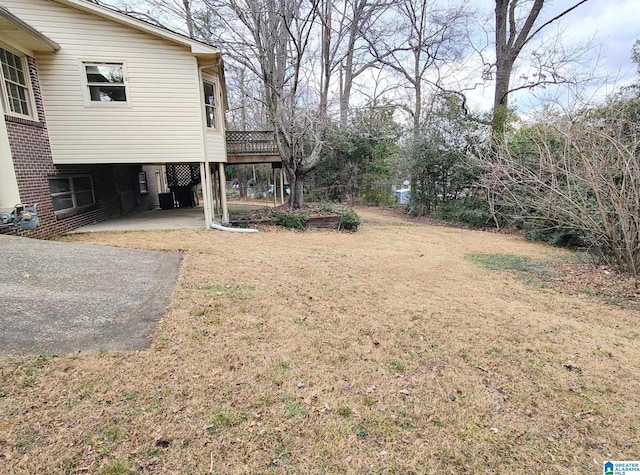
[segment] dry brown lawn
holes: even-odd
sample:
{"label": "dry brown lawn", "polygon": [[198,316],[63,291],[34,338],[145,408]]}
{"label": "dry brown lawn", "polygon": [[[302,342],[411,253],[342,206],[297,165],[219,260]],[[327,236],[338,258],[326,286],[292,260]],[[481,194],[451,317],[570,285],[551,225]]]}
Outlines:
{"label": "dry brown lawn", "polygon": [[489,269],[467,257],[473,255],[511,254],[552,263],[572,258],[571,253],[524,241],[521,237],[404,222],[391,215],[362,210],[366,223],[358,233],[266,229],[254,236],[207,231],[185,231],[79,235],[67,239],[87,243],[184,252],[183,266],[168,312],[159,325],[151,349],[135,352],[108,352],[0,358],[0,472],[6,474],[264,474],[361,473],[366,474],[601,473],[603,460],[640,460],[640,314],[582,292],[565,292],[551,288],[536,277]]}

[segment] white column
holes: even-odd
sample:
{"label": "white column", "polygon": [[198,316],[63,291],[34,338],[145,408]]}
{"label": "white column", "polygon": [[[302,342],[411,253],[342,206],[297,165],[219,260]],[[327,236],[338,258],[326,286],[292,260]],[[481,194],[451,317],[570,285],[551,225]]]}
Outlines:
{"label": "white column", "polygon": [[213,207],[213,222],[216,218],[216,214],[220,213],[219,202],[219,181],[217,177],[217,169],[213,169],[211,172],[212,179],[211,188],[212,194],[211,198],[211,202]]}
{"label": "white column", "polygon": [[274,168],[273,171],[273,191],[274,207],[277,207],[277,169]]}
{"label": "white column", "polygon": [[[0,211],[9,211],[13,209],[16,204],[20,203],[20,196],[11,152],[9,142],[4,116],[0,107]],[[27,203],[30,207],[34,203]]]}
{"label": "white column", "polygon": [[164,165],[161,165],[161,188],[158,192],[166,192],[170,191],[168,187],[167,180],[167,169],[166,164],[162,164]]}
{"label": "white column", "polygon": [[222,224],[228,224],[229,220],[228,209],[226,195],[226,179],[224,171],[224,163],[219,161],[218,165],[219,165],[218,169],[220,186],[219,187],[222,209]]}
{"label": "white column", "polygon": [[[211,163],[206,163],[205,167],[206,169],[205,174],[206,172],[208,191],[208,203],[211,210],[214,210],[214,201],[213,184],[213,180],[211,172]],[[214,220],[213,211],[212,211],[211,224]]]}
{"label": "white column", "polygon": [[210,206],[210,202],[209,197],[210,191],[209,182],[207,177],[205,163],[201,161],[200,165],[200,169],[201,181],[203,197],[203,203],[205,219],[205,223],[207,230],[213,221],[212,216],[212,210]]}
{"label": "white column", "polygon": [[283,206],[284,202],[284,177],[283,168],[280,168],[280,191],[281,203]]}

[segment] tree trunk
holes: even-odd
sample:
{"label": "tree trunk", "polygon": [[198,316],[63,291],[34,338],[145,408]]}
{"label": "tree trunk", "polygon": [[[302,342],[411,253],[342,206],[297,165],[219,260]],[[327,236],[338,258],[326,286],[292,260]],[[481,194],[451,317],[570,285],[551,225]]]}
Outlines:
{"label": "tree trunk", "polygon": [[290,179],[290,192],[289,205],[291,209],[300,209],[304,204],[303,193],[304,175],[298,176],[293,175],[293,179]]}
{"label": "tree trunk", "polygon": [[417,79],[414,86],[416,96],[414,105],[413,128],[413,136],[416,137],[420,134],[420,128],[422,112],[422,95],[421,78]]}
{"label": "tree trunk", "polygon": [[508,96],[510,88],[510,80],[514,61],[510,58],[500,58],[497,64],[496,79],[495,83],[493,112],[492,121],[492,134],[494,141],[502,139],[505,132],[508,113]]}
{"label": "tree trunk", "polygon": [[[351,91],[353,83],[353,64],[356,38],[359,33],[359,20],[358,15],[355,14],[351,25],[347,53],[345,57],[340,69],[341,79],[341,83],[339,100],[340,106],[340,123],[342,127],[346,126],[348,119],[348,115]],[[361,9],[357,11],[361,13]]]}
{"label": "tree trunk", "polygon": [[353,81],[352,68],[352,53],[350,53],[346,60],[346,65],[341,72],[341,78],[340,107],[340,123],[343,127],[347,125],[351,91]]}
{"label": "tree trunk", "polygon": [[239,165],[237,165],[236,168],[236,176],[238,184],[239,194],[239,198],[245,198],[244,185],[243,180],[243,176]]}
{"label": "tree trunk", "polygon": [[493,114],[492,115],[492,141],[496,143],[501,141],[504,135],[507,117],[508,97],[511,74],[514,62],[511,58],[518,54],[514,50],[514,41],[516,33],[514,24],[509,25],[509,10],[515,11],[515,4],[510,0],[496,0],[495,17],[496,81],[495,79]]}
{"label": "tree trunk", "polygon": [[194,31],[194,21],[191,8],[190,0],[183,0],[183,4],[185,13],[185,20],[188,32],[189,38],[195,38]]}
{"label": "tree trunk", "polygon": [[321,58],[322,72],[320,80],[321,85],[320,106],[320,110],[321,114],[326,115],[327,107],[328,94],[331,76],[331,65],[330,61],[331,51],[332,30],[331,23],[331,13],[332,5],[330,0],[324,0],[322,7],[322,23],[321,46]]}

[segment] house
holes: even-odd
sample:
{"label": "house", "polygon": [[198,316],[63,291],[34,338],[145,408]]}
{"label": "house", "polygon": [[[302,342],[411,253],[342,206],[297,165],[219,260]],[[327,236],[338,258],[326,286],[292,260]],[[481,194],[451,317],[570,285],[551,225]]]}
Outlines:
{"label": "house", "polygon": [[175,186],[189,188],[197,182],[202,184],[204,218],[209,226],[214,220],[228,222],[224,165],[227,161],[224,114],[227,104],[221,52],[214,47],[85,0],[0,0],[0,101],[4,113],[0,115],[0,211],[6,211],[17,203],[38,204],[39,227],[33,231],[20,231],[26,237],[48,237],[139,209],[151,208],[158,197],[156,193],[166,191],[168,179],[175,178]]}

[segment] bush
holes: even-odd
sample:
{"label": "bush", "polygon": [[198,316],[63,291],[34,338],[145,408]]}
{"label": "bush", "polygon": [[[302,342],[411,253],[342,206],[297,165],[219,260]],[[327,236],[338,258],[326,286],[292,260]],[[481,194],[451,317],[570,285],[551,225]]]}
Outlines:
{"label": "bush", "polygon": [[390,206],[395,204],[395,196],[389,191],[391,187],[386,183],[369,183],[364,186],[362,200],[366,205],[373,206]]}
{"label": "bush", "polygon": [[435,216],[439,219],[458,223],[462,223],[480,227],[486,225],[492,221],[486,200],[471,196],[464,199],[445,202],[440,204],[436,209]]}
{"label": "bush", "polygon": [[292,211],[283,210],[283,209],[270,211],[269,216],[275,220],[276,224],[291,229],[305,229],[307,226],[307,220],[316,217],[340,217],[338,229],[356,232],[361,222],[359,216],[353,209],[343,207],[330,202],[322,202],[311,205],[307,205],[304,210]]}
{"label": "bush", "polygon": [[352,232],[356,232],[361,222],[359,215],[352,209],[346,209],[340,214],[340,218],[339,229],[343,230],[347,230]]}
{"label": "bush", "polygon": [[544,242],[556,246],[574,249],[586,247],[584,235],[578,230],[566,227],[561,227],[546,225],[548,223],[534,223],[528,222],[525,228],[525,237],[527,240]]}
{"label": "bush", "polygon": [[306,219],[304,214],[298,213],[294,213],[280,212],[278,211],[273,213],[274,218],[277,220],[277,224],[285,227],[291,229],[304,229],[306,225]]}

